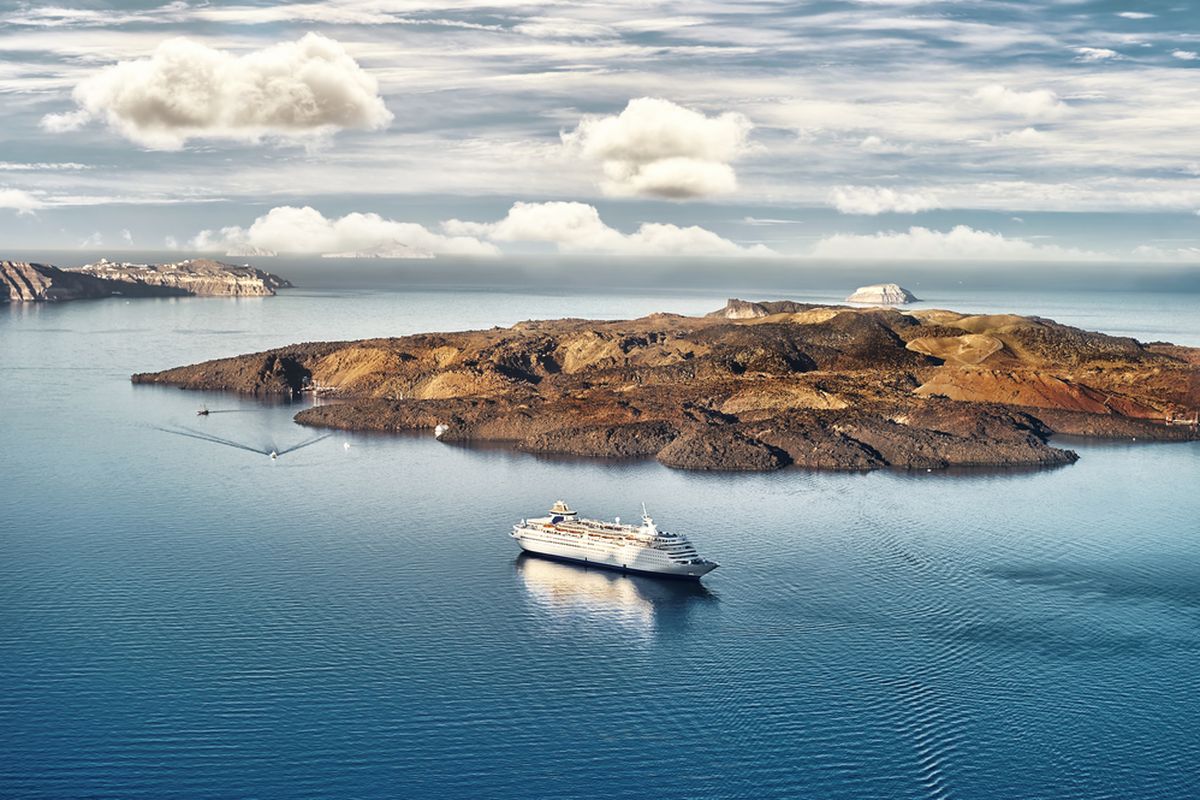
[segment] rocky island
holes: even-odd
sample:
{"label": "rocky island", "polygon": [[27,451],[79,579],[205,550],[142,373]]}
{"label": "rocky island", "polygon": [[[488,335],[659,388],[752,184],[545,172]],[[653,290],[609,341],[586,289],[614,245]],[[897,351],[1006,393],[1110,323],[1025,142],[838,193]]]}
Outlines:
{"label": "rocky island", "polygon": [[726,308],[701,318],[662,314],[626,321],[564,320],[527,322],[508,328],[357,341],[304,344],[133,376],[133,382],[276,396],[316,390],[338,401],[304,409],[295,416],[300,424],[350,430],[393,431],[439,428],[445,441],[506,441],[526,451],[609,457],[654,457],[667,466],[692,469],[769,470],[792,464],[817,469],[862,470],[888,466],[931,469],[960,465],[1052,465],[1073,462],[1077,454],[1047,443],[1053,433],[1166,440],[1197,439],[1194,421],[1200,402],[1200,350],[1089,332],[1036,317],[967,315],[945,310],[903,311],[731,300]]}
{"label": "rocky island", "polygon": [[119,263],[102,259],[98,262],[75,269],[64,269],[49,265],[14,261],[0,261],[0,301],[18,302],[59,301],[117,296],[138,297],[202,296],[274,296],[277,289],[291,287],[291,283],[276,275],[247,266],[240,266],[207,259],[192,259],[166,264]]}
{"label": "rocky island", "polygon": [[847,302],[887,306],[902,305],[918,301],[918,298],[906,289],[895,283],[886,283],[860,287],[852,294],[846,298]]}

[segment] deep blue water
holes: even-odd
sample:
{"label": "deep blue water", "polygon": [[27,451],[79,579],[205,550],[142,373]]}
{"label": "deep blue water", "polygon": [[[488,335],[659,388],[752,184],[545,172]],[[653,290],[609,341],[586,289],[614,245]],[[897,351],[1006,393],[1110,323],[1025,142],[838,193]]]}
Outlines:
{"label": "deep blue water", "polygon": [[[526,317],[628,316],[653,310],[710,311],[724,298],[297,291],[270,300],[121,300],[0,309],[0,798],[466,797],[537,798],[1194,798],[1200,795],[1200,444],[1070,443],[1083,458],[1063,469],[1006,472],[714,475],[670,471],[651,462],[599,463],[443,445],[426,436],[339,435],[273,462],[259,455],[162,433],[154,426],[185,425],[255,445],[285,447],[311,435],[290,421],[297,408],[128,384],[129,373],[300,341],[506,324]],[[561,496],[589,514],[634,516],[644,499],[662,526],[690,533],[703,553],[724,565],[697,587],[518,558],[507,528]],[[943,297],[935,305],[1040,314],[1120,333],[1200,344],[1194,298],[1107,295],[1094,297]]]}

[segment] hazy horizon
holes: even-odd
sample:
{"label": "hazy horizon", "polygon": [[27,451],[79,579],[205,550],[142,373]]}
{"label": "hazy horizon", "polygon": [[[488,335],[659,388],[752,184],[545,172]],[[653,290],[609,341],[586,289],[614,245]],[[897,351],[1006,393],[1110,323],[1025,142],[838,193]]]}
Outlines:
{"label": "hazy horizon", "polygon": [[1093,291],[1200,292],[1200,268],[1154,263],[1130,267],[1104,262],[1061,263],[937,261],[839,261],[789,258],[613,257],[543,254],[490,257],[440,256],[434,259],[333,259],[316,256],[233,257],[219,253],[172,250],[123,250],[108,248],[93,250],[12,250],[2,257],[71,268],[106,258],[141,263],[164,263],[194,257],[207,257],[238,264],[248,264],[291,280],[298,288],[418,288],[425,287],[553,290],[557,288],[614,291],[641,289],[687,292],[717,290],[782,293],[815,290],[849,293],[856,287],[876,283],[897,283],[920,295],[923,288],[962,289],[1016,289],[1046,291]]}

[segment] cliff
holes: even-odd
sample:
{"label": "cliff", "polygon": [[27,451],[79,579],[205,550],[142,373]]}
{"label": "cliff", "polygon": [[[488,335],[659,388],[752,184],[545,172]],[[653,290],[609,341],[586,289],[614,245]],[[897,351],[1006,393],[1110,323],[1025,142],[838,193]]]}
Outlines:
{"label": "cliff", "polygon": [[0,301],[15,302],[63,301],[107,297],[117,295],[136,297],[159,296],[180,296],[188,293],[176,287],[141,285],[58,268],[53,266],[26,262],[0,261]]}
{"label": "cliff", "polygon": [[[953,312],[750,304],[772,313],[752,317],[654,315],[630,321],[560,320],[522,323],[510,328],[346,342],[304,344],[131,377],[134,382],[266,394],[293,394],[316,387],[336,401],[301,411],[296,418],[303,424],[351,430],[393,431],[447,426],[442,441],[505,440],[526,451],[612,457],[654,456],[668,466],[693,469],[771,469],[789,464],[821,469],[936,468],[959,465],[1063,464],[1077,455],[1046,443],[1053,432],[1146,439],[1195,439],[1196,427],[1164,425],[1162,419],[1200,409],[1200,351],[1091,333],[1038,318],[964,315]],[[732,300],[729,309],[741,315],[747,304]]]}
{"label": "cliff", "polygon": [[79,268],[78,272],[105,279],[149,286],[168,287],[182,290],[185,294],[197,296],[273,296],[277,289],[291,287],[290,282],[273,274],[248,266],[240,266],[207,259],[192,259],[166,264],[147,264],[117,263],[103,259],[99,262]]}

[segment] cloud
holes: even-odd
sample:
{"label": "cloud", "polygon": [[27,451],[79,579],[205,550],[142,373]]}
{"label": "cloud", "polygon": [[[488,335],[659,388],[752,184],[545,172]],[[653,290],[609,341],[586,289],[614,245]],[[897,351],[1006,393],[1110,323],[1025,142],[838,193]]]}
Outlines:
{"label": "cloud", "polygon": [[1153,13],[1130,11],[1125,11],[1123,12],[1118,12],[1117,16],[1127,19],[1134,20],[1142,20],[1154,18],[1157,16]]}
{"label": "cloud", "polygon": [[38,209],[43,208],[45,204],[36,196],[25,190],[9,188],[0,188],[0,209],[9,209],[14,210],[19,214],[31,214]]}
{"label": "cloud", "polygon": [[1036,146],[1042,144],[1046,136],[1034,127],[1026,127],[1017,130],[996,134],[984,144],[995,145]]}
{"label": "cloud", "polygon": [[842,186],[832,190],[829,197],[830,203],[842,214],[876,215],[884,213],[916,213],[942,207],[937,197],[927,192],[899,192],[891,188],[867,186]]}
{"label": "cloud", "polygon": [[42,128],[54,133],[77,129],[93,119],[103,119],[109,127],[136,143],[154,149],[180,149],[191,137],[256,141],[266,136],[286,138],[309,138],[343,129],[380,129],[393,118],[379,96],[376,80],[359,66],[337,41],[311,33],[294,42],[285,42],[239,56],[182,37],[160,43],[150,57],[120,62],[103,68],[78,83],[73,92],[77,110],[43,117]]}
{"label": "cloud", "polygon": [[878,136],[874,135],[868,135],[860,142],[859,147],[863,151],[874,154],[885,154],[910,153],[913,149],[911,145],[905,145],[901,146],[885,140]]}
{"label": "cloud", "polygon": [[1089,62],[1096,62],[1108,60],[1121,59],[1120,54],[1113,50],[1106,48],[1082,47],[1075,48],[1076,56],[1076,61]]}
{"label": "cloud", "polygon": [[1067,106],[1061,101],[1056,93],[1047,89],[1024,91],[1014,90],[1000,84],[993,84],[977,89],[972,96],[973,100],[981,106],[991,111],[1030,118],[1043,118],[1060,116],[1067,110]]}
{"label": "cloud", "polygon": [[748,134],[754,125],[743,114],[729,112],[711,117],[663,99],[642,97],[630,101],[619,115],[585,117],[575,130],[560,134],[565,146],[585,159],[602,164],[604,179],[600,186],[606,194],[617,196],[643,195],[679,199],[725,194],[737,189],[736,175],[730,163],[746,150]]}
{"label": "cloud", "polygon": [[625,234],[605,224],[594,206],[577,202],[557,202],[535,203],[516,202],[509,210],[505,217],[494,223],[481,223],[452,220],[443,223],[443,229],[452,234],[479,236],[498,241],[543,242],[554,244],[561,253],[604,253],[626,255],[687,255],[702,256],[769,255],[773,252],[761,245],[745,248],[707,229],[696,226],[681,227],[662,223],[643,223],[633,234]]}
{"label": "cloud", "polygon": [[1132,251],[1134,258],[1142,260],[1177,263],[1200,263],[1200,247],[1194,247],[1166,248],[1154,245],[1142,245],[1137,247]]}
{"label": "cloud", "polygon": [[402,246],[416,250],[444,254],[494,256],[500,253],[494,245],[466,236],[446,236],[432,232],[421,225],[386,219],[375,213],[351,213],[339,218],[328,218],[312,207],[278,206],[259,217],[247,228],[233,227],[202,231],[191,240],[192,247],[201,250],[223,250],[247,248],[293,253],[332,253],[385,250]]}
{"label": "cloud", "polygon": [[514,26],[513,30],[518,33],[537,38],[552,38],[574,40],[599,39],[616,37],[619,33],[610,26],[562,17],[530,17],[525,21]]}
{"label": "cloud", "polygon": [[1192,61],[1200,59],[1200,53],[1194,51],[1178,50],[1174,50],[1171,54],[1174,58],[1187,61]]}
{"label": "cloud", "polygon": [[0,171],[75,171],[92,169],[91,166],[76,162],[0,162]]}
{"label": "cloud", "polygon": [[819,258],[879,260],[942,259],[985,260],[1081,261],[1105,259],[1105,254],[1049,245],[1043,245],[1019,238],[1007,238],[1001,234],[979,230],[960,224],[947,232],[912,226],[905,232],[888,231],[869,235],[837,234],[819,240],[813,247],[811,255]]}
{"label": "cloud", "polygon": [[120,231],[120,235],[123,241],[128,244],[132,244],[134,240],[131,231],[126,228]]}

